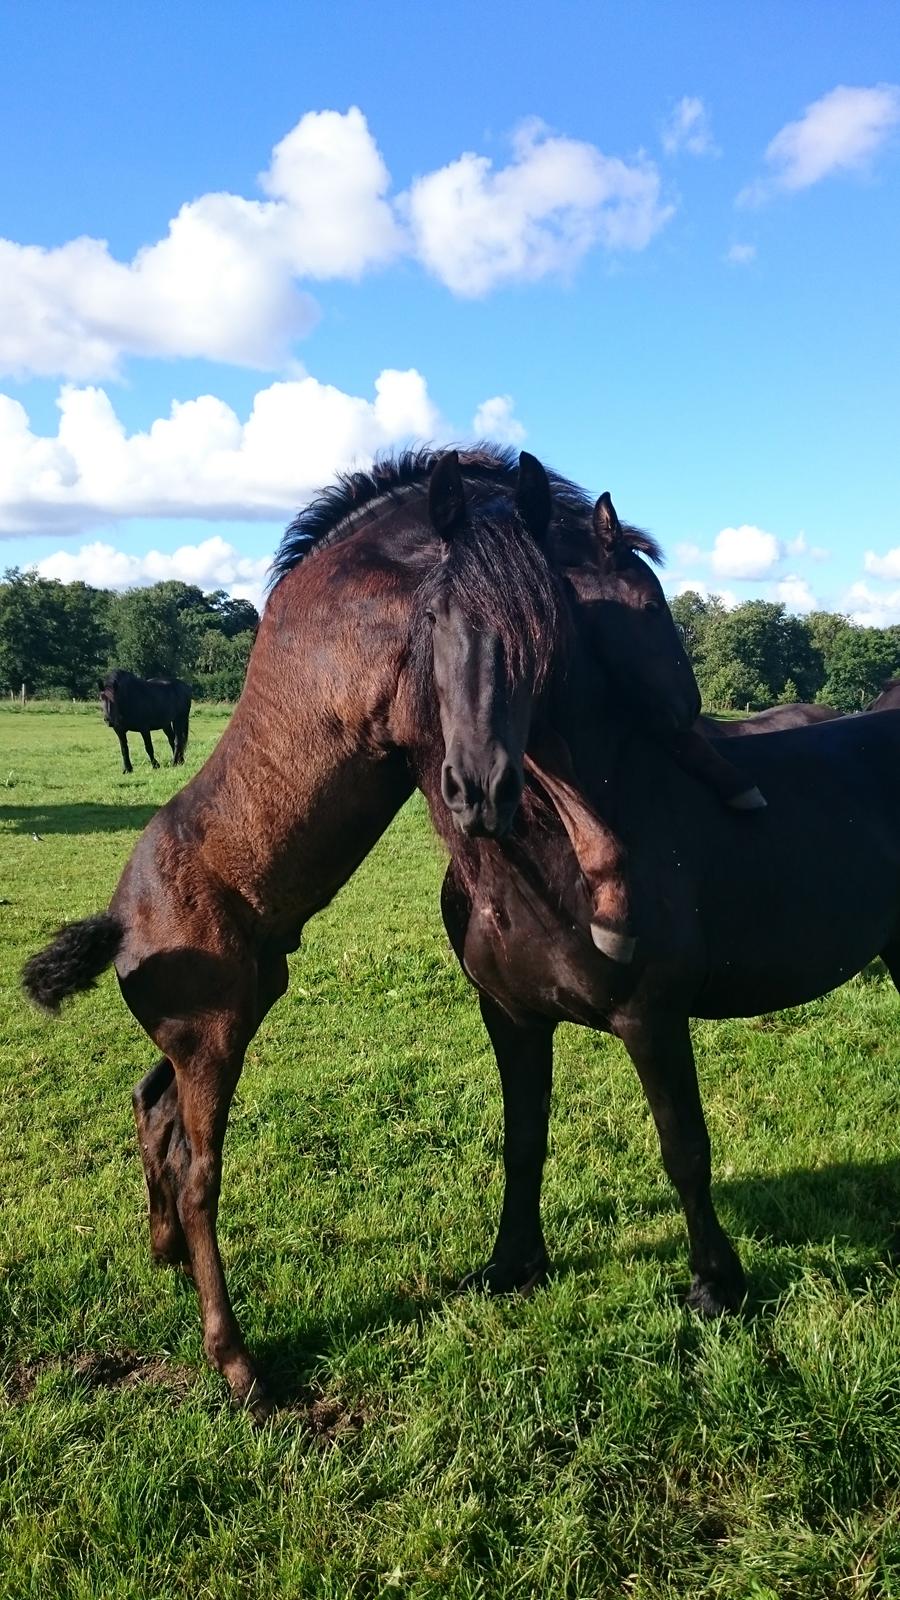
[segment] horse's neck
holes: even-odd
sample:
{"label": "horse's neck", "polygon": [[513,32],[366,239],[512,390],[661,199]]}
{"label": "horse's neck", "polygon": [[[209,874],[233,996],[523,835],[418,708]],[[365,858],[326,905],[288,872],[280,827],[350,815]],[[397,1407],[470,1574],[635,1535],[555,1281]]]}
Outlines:
{"label": "horse's neck", "polygon": [[325,614],[321,607],[292,604],[290,593],[275,596],[264,618],[251,659],[246,685],[233,719],[205,771],[203,849],[212,862],[220,852],[225,860],[224,877],[267,920],[293,922],[326,903],[365,857],[413,789],[404,754],[394,745],[390,720],[405,633],[404,609],[396,597],[362,626],[358,615]]}

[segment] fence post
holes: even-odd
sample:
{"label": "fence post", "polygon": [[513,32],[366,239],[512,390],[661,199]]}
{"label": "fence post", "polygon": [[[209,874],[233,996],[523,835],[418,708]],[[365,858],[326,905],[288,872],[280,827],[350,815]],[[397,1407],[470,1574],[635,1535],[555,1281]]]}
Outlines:
{"label": "fence post", "polygon": [[24,681],[21,686],[21,706],[24,711],[26,697],[26,686]]}

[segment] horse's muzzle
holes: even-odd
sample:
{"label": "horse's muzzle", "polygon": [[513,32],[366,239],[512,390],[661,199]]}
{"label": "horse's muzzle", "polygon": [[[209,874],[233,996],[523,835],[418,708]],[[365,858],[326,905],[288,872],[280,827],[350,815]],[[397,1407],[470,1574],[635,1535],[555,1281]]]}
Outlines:
{"label": "horse's muzzle", "polygon": [[494,764],[486,780],[463,773],[448,760],[443,765],[441,779],[442,796],[459,830],[469,838],[502,838],[510,829],[522,795],[523,775],[505,753]]}

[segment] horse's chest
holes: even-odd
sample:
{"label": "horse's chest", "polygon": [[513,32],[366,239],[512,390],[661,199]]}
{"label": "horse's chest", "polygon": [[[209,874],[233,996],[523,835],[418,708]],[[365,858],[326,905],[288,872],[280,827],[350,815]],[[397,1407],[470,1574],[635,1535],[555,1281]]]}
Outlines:
{"label": "horse's chest", "polygon": [[565,906],[555,910],[512,883],[501,892],[481,891],[473,904],[463,948],[463,964],[470,979],[512,1014],[541,1014],[559,1021],[570,1020],[597,1028],[606,1028],[610,1013],[616,1009],[631,979],[598,953],[590,938],[588,911],[580,918],[569,915]]}

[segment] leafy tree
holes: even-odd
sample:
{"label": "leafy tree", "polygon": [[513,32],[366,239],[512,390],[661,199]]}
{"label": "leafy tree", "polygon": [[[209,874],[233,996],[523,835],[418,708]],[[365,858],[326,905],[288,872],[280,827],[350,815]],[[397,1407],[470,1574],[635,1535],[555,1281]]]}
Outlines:
{"label": "leafy tree", "polygon": [[198,658],[194,685],[201,699],[236,700],[241,692],[255,636],[254,631],[246,630],[230,638],[212,627],[205,633]]}
{"label": "leafy tree", "polygon": [[900,651],[891,629],[862,628],[850,626],[838,636],[831,654],[830,668],[822,688],[822,700],[844,711],[859,710],[878,693],[885,679],[895,673],[900,665]]}
{"label": "leafy tree", "polygon": [[[706,620],[697,674],[702,693],[710,704],[747,704],[757,710],[778,700],[789,677],[802,700],[812,699],[822,680],[821,658],[814,649],[803,620],[787,614],[783,603],[754,600]],[[716,697],[726,692],[733,697],[727,701]]]}
{"label": "leafy tree", "polygon": [[696,591],[688,590],[670,600],[670,609],[681,634],[685,649],[692,664],[696,665],[702,656],[705,631],[710,620],[725,610],[717,598],[705,599]]}
{"label": "leafy tree", "polygon": [[111,610],[114,645],[115,665],[124,667],[143,677],[179,676],[188,668],[188,635],[177,596],[172,593],[170,585],[163,584],[145,588],[136,588],[118,596]]}

